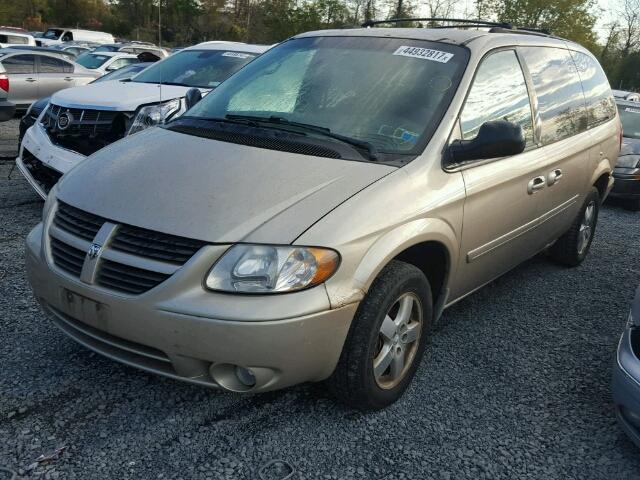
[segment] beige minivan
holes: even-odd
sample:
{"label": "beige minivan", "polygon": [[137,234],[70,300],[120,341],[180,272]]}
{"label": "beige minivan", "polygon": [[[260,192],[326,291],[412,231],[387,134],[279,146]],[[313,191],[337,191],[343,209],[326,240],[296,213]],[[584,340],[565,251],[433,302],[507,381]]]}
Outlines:
{"label": "beige minivan", "polygon": [[578,44],[534,32],[489,27],[484,29],[372,28],[312,32],[295,36],[261,55],[174,121],[114,143],[92,155],[62,178],[46,199],[42,222],[26,238],[27,272],[36,297],[57,326],[76,341],[112,359],[173,378],[234,392],[261,392],[321,380],[340,399],[360,409],[383,408],[400,398],[417,370],[433,326],[444,309],[539,252],[548,250],[551,258],[570,267],[583,262],[594,236],[600,205],[612,186],[612,173],[620,146],[620,124],[608,81],[595,58]]}

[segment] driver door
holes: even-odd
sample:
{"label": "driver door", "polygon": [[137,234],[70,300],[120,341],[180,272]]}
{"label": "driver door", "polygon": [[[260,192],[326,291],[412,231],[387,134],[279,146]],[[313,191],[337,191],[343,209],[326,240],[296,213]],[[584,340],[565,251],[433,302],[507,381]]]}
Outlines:
{"label": "driver door", "polygon": [[536,225],[541,207],[539,197],[544,189],[544,161],[535,145],[534,111],[531,107],[529,89],[515,50],[507,49],[494,52],[485,57],[478,68],[460,117],[460,134],[463,141],[475,138],[481,125],[488,121],[505,120],[521,125],[528,145],[523,153],[509,157],[472,162],[461,167],[466,191],[458,278],[461,279],[451,297],[458,298],[478,288],[532,256],[544,247],[545,240]]}

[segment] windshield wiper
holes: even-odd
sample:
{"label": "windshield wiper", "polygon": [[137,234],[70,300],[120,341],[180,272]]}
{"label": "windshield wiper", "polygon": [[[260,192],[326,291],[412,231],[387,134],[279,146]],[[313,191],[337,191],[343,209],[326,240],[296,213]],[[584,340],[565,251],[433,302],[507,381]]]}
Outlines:
{"label": "windshield wiper", "polygon": [[375,161],[379,159],[377,148],[372,143],[335,133],[328,128],[316,125],[291,121],[283,117],[273,116],[266,117],[246,115],[228,114],[224,118],[231,121],[243,121],[249,124],[253,124],[257,125],[262,124],[290,127],[294,127],[302,130],[319,134],[327,137],[332,138],[366,151],[370,160]]}

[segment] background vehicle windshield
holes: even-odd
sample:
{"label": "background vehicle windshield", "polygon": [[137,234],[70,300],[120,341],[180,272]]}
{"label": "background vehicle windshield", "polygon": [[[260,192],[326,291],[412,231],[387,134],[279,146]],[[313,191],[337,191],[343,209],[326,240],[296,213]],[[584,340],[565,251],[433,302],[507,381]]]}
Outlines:
{"label": "background vehicle windshield", "polygon": [[63,30],[59,29],[48,29],[42,36],[42,38],[51,39],[58,39],[63,32]]}
{"label": "background vehicle windshield", "polygon": [[104,63],[112,57],[104,55],[95,54],[87,52],[77,57],[76,62],[86,68],[91,69],[96,69],[103,65]]}
{"label": "background vehicle windshield", "polygon": [[265,117],[276,116],[287,120],[325,127],[336,133],[371,143],[382,153],[416,153],[425,145],[437,126],[456,89],[468,58],[467,50],[456,46],[417,40],[370,37],[310,37],[288,41],[269,51],[210,94],[188,112],[188,116],[206,118],[223,118],[229,114],[235,114]]}
{"label": "background vehicle windshield", "polygon": [[203,88],[211,88],[215,87],[256,57],[258,54],[221,50],[184,50],[153,66],[135,77],[134,82],[151,83],[160,83]]}
{"label": "background vehicle windshield", "polygon": [[113,71],[107,74],[102,76],[91,82],[92,83],[98,83],[106,81],[120,80],[124,80],[129,79],[138,73],[146,68],[151,64],[148,63],[139,63],[135,64],[132,64]]}
{"label": "background vehicle windshield", "polygon": [[636,139],[640,139],[640,103],[638,107],[626,105],[618,105],[618,109],[623,127],[624,137]]}

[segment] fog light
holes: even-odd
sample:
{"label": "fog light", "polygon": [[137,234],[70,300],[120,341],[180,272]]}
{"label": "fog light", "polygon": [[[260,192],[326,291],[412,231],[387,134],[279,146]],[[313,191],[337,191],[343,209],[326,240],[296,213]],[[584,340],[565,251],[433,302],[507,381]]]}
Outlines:
{"label": "fog light", "polygon": [[254,373],[249,369],[240,366],[236,366],[235,371],[236,376],[240,382],[244,385],[248,387],[253,387],[256,383],[256,379]]}

